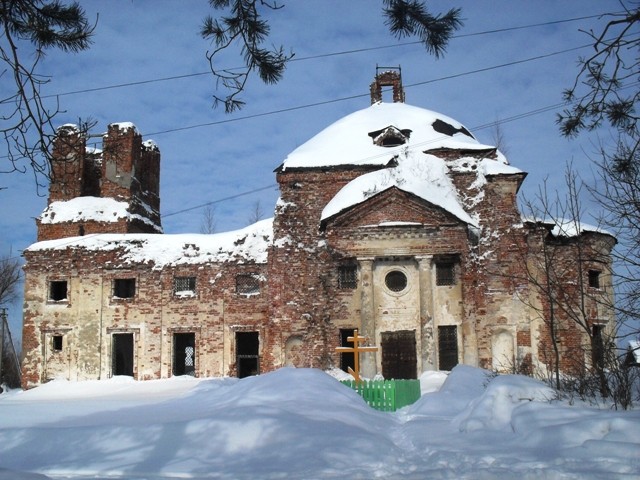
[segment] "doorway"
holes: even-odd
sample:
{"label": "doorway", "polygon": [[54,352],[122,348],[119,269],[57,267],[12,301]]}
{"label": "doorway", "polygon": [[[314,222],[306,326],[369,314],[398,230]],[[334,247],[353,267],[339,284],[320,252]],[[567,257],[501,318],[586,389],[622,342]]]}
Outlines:
{"label": "doorway", "polygon": [[238,378],[244,378],[250,376],[259,374],[259,337],[258,332],[236,332],[236,354],[237,374]]}
{"label": "doorway", "polygon": [[195,333],[191,332],[186,333],[174,333],[173,338],[173,375],[175,376],[188,375],[195,376]]}
{"label": "doorway", "polygon": [[382,365],[382,374],[385,379],[417,379],[417,360],[415,330],[403,330],[405,331],[381,332]]}
{"label": "doorway", "polygon": [[[347,373],[349,368],[355,371],[355,358],[353,352],[341,352],[340,355],[340,368]],[[349,337],[353,337],[355,329],[340,329],[340,346],[345,347],[352,347],[354,346],[353,342],[348,342],[347,339]]]}
{"label": "doorway", "polygon": [[134,333],[114,333],[112,336],[112,376],[134,376]]}

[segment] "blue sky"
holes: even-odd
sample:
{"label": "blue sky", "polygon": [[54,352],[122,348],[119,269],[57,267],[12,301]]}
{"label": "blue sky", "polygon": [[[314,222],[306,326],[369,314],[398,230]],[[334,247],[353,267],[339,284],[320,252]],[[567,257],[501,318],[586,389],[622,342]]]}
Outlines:
{"label": "blue sky", "polygon": [[[532,198],[546,176],[552,189],[561,187],[565,162],[573,160],[584,177],[590,180],[596,135],[584,135],[574,141],[560,137],[555,121],[556,108],[535,115],[530,112],[562,103],[561,93],[576,78],[578,57],[589,53],[589,37],[578,30],[597,29],[604,21],[598,18],[552,23],[621,9],[615,0],[516,1],[512,0],[428,1],[429,9],[438,13],[455,6],[461,7],[464,24],[442,59],[435,59],[411,39],[399,41],[389,34],[381,13],[381,1],[361,0],[284,0],[285,9],[267,14],[272,25],[272,41],[296,52],[280,83],[268,87],[252,76],[242,97],[248,106],[231,116],[211,106],[216,81],[206,73],[209,67],[204,53],[212,46],[198,35],[201,21],[211,11],[206,0],[183,2],[164,0],[81,1],[90,19],[98,19],[92,49],[76,54],[49,53],[39,70],[52,78],[42,89],[42,95],[57,95],[61,110],[57,124],[74,123],[89,117],[98,122],[92,133],[103,133],[110,122],[133,121],[145,139],[154,139],[161,151],[161,211],[165,233],[199,232],[203,221],[202,209],[176,212],[248,192],[254,192],[214,204],[218,232],[246,226],[257,201],[268,218],[278,197],[273,171],[291,151],[340,117],[369,105],[369,87],[378,66],[401,66],[407,103],[440,112],[462,122],[483,143],[493,143],[494,128],[486,126],[497,121],[524,116],[501,124],[510,164],[530,173],[521,192]],[[46,206],[46,196],[38,196],[31,174],[0,174],[1,227],[0,254],[18,254],[36,239],[35,219]],[[20,337],[21,311],[19,303],[8,311],[13,337]],[[242,65],[237,52],[230,51],[220,58],[220,65],[229,68]],[[6,77],[0,84],[0,93],[9,86]],[[160,81],[177,75],[185,78]],[[512,29],[542,23],[536,27]]]}

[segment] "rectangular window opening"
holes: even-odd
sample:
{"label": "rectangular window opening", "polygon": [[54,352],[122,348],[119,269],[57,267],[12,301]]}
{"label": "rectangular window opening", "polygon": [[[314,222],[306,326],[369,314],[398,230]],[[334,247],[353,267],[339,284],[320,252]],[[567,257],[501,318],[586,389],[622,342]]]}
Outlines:
{"label": "rectangular window opening", "polygon": [[599,289],[600,287],[600,271],[592,270],[591,269],[588,273],[588,278],[589,286],[593,288]]}
{"label": "rectangular window opening", "polygon": [[592,360],[594,365],[599,368],[604,368],[605,360],[605,351],[603,335],[604,331],[604,325],[593,325],[592,330]]}
{"label": "rectangular window opening", "polygon": [[438,362],[439,370],[448,371],[452,370],[458,363],[457,326],[453,325],[454,326],[438,326]]}
{"label": "rectangular window opening", "polygon": [[353,289],[357,288],[357,265],[344,265],[339,267],[338,274],[338,285],[339,289]]}
{"label": "rectangular window opening", "polygon": [[456,281],[455,274],[455,264],[451,262],[436,263],[436,285],[441,286],[446,286],[455,285]]}
{"label": "rectangular window opening", "polygon": [[181,296],[185,296],[194,295],[196,290],[196,277],[174,277],[173,290],[175,295]]}
{"label": "rectangular window opening", "polygon": [[52,347],[53,351],[62,351],[63,349],[63,335],[53,335],[52,338]]}
{"label": "rectangular window opening", "polygon": [[238,274],[236,277],[236,293],[240,294],[251,295],[260,294],[260,285],[259,276],[256,274]]}
{"label": "rectangular window opening", "polygon": [[126,278],[124,279],[114,279],[113,284],[113,297],[125,299],[129,298],[133,298],[135,295],[135,290],[136,284],[135,278]]}
{"label": "rectangular window opening", "polygon": [[60,301],[67,300],[67,281],[51,281],[49,285],[49,300],[54,301]]}

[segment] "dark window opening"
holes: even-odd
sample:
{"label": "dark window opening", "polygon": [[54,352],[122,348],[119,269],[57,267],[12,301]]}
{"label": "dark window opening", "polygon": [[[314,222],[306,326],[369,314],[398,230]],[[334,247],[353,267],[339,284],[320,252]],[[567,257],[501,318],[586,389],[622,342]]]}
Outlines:
{"label": "dark window opening", "polygon": [[119,333],[112,335],[112,375],[115,376],[121,375],[128,376],[133,376],[134,350],[134,335],[131,333]]}
{"label": "dark window opening", "polygon": [[85,234],[85,229],[83,225],[81,225],[79,226],[79,230],[78,232],[79,236],[84,236]]}
{"label": "dark window opening", "polygon": [[341,289],[353,289],[357,288],[357,265],[345,265],[339,267],[338,274],[338,287]]}
{"label": "dark window opening", "polygon": [[113,283],[113,296],[119,298],[133,298],[135,295],[135,278],[129,278],[125,279],[115,279]]}
{"label": "dark window opening", "polygon": [[53,351],[62,351],[63,349],[63,336],[61,335],[53,335],[52,338],[52,347]]}
{"label": "dark window opening", "polygon": [[260,286],[259,279],[258,275],[254,274],[240,274],[236,276],[236,293],[241,294],[247,294],[247,295],[260,293]]}
{"label": "dark window opening", "polygon": [[[355,358],[353,352],[341,352],[340,355],[340,367],[342,371],[348,372],[349,366],[353,371],[355,368]],[[354,346],[353,342],[348,342],[347,339],[349,337],[353,337],[355,330],[353,329],[340,329],[340,345],[343,347],[352,347]]]}
{"label": "dark window opening", "polygon": [[258,332],[236,332],[236,352],[237,374],[238,378],[244,378],[250,376],[256,375],[260,373],[259,366],[259,339]]}
{"label": "dark window opening", "polygon": [[457,326],[438,326],[438,356],[439,360],[438,364],[440,370],[451,371],[458,363]]}
{"label": "dark window opening", "polygon": [[195,350],[195,333],[191,332],[186,333],[175,333],[173,336],[173,345],[174,349],[173,356],[173,375],[175,376],[188,375],[195,376],[195,361],[196,357]]}
{"label": "dark window opening", "polygon": [[195,293],[196,285],[196,277],[174,277],[174,282],[173,286],[174,294],[184,294]]}
{"label": "dark window opening", "polygon": [[594,325],[592,328],[592,360],[594,365],[599,368],[604,368],[604,344],[603,333],[604,327],[601,325]]}
{"label": "dark window opening", "polygon": [[407,286],[407,278],[405,274],[400,271],[396,270],[388,273],[385,278],[385,284],[387,288],[393,292],[400,292],[404,290]]}
{"label": "dark window opening", "polygon": [[588,271],[588,278],[589,286],[593,288],[599,289],[600,287],[600,274],[601,272],[593,270]]}
{"label": "dark window opening", "polygon": [[49,300],[54,301],[61,301],[67,299],[67,281],[51,281],[49,287]]}
{"label": "dark window opening", "polygon": [[387,127],[387,128],[368,133],[368,134],[373,140],[373,144],[384,147],[394,147],[402,145],[406,143],[412,131],[409,129],[398,129],[392,126]]}
{"label": "dark window opening", "polygon": [[444,263],[436,263],[436,285],[441,286],[446,286],[455,285],[456,281],[455,274],[455,267],[454,263],[450,262]]}
{"label": "dark window opening", "polygon": [[415,331],[405,331],[381,332],[381,338],[382,364],[382,374],[385,379],[417,379],[417,359]]}

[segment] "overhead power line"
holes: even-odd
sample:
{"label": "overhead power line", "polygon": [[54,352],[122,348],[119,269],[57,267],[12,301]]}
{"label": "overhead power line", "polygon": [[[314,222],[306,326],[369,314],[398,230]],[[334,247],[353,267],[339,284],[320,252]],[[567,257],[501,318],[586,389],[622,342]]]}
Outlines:
{"label": "overhead power line", "polygon": [[[181,131],[229,123],[262,117],[330,104],[365,97],[369,97],[370,93],[364,93],[322,101],[295,106],[264,112],[231,118],[227,118],[220,120],[147,133],[145,135],[150,136],[154,136]],[[582,49],[587,48],[592,45],[588,44],[581,46],[509,62],[441,77],[411,84],[405,85],[405,89],[451,79],[511,66],[538,60]]]}
{"label": "overhead power line", "polygon": [[225,197],[219,199],[195,206],[183,209],[166,214],[162,215],[161,218],[164,218],[195,210],[234,199],[269,189],[274,188],[278,186],[277,184],[272,184],[267,186],[261,187],[248,191],[243,192],[233,195]]}
{"label": "overhead power line", "polygon": [[[470,131],[476,131],[492,127],[496,125],[518,120],[549,111],[557,109],[570,104],[570,102],[562,102],[532,110],[497,120],[492,122],[479,125],[474,127],[470,127]],[[260,187],[233,195],[225,197],[202,204],[172,212],[161,216],[161,219],[195,210],[234,199],[277,187],[277,183],[264,186]],[[434,142],[439,139],[424,142],[418,145],[414,145],[412,148],[424,147],[426,144]],[[622,88],[625,89],[640,85],[640,81]],[[102,234],[92,234],[84,237],[87,240],[91,238]],[[69,241],[68,244],[77,242],[77,238]],[[64,242],[60,246],[66,245]],[[21,257],[11,257],[11,259]]]}
{"label": "overhead power line", "polygon": [[[52,94],[42,96],[43,99],[52,98],[89,93],[106,90],[130,87],[154,83],[170,81],[196,77],[201,76],[210,75],[211,71],[200,72],[148,79],[99,87],[95,87]],[[454,35],[451,39],[457,39],[469,37],[487,35],[525,29],[541,27],[602,17],[604,14],[592,15],[525,25],[464,34]],[[337,56],[348,55],[372,51],[416,45],[421,45],[422,41],[411,41],[379,46],[339,51],[301,57],[293,57],[289,62],[296,62],[312,60]],[[233,67],[223,69],[229,71],[240,70],[246,67]]]}

